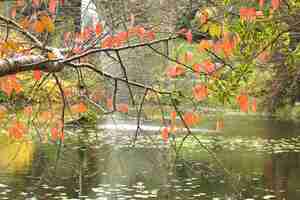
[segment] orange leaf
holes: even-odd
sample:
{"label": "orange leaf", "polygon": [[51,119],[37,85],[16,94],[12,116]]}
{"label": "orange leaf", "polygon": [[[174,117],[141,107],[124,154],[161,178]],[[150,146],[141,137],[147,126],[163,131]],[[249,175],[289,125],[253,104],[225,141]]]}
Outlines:
{"label": "orange leaf", "polygon": [[42,75],[42,74],[41,70],[34,70],[33,75],[34,75],[34,79],[38,81],[41,79]]}
{"label": "orange leaf", "polygon": [[24,112],[27,116],[31,116],[33,112],[33,110],[32,106],[28,106],[24,108]]}
{"label": "orange leaf", "polygon": [[41,18],[41,22],[43,25],[44,29],[51,33],[52,32],[54,31],[54,24],[51,18],[47,15],[43,15]]}
{"label": "orange leaf", "polygon": [[176,111],[172,111],[170,114],[171,118],[172,121],[176,121],[177,112]]}
{"label": "orange leaf", "polygon": [[111,98],[107,98],[107,100],[106,104],[108,109],[112,110],[113,108],[113,99]]}
{"label": "orange leaf", "polygon": [[101,23],[99,22],[98,21],[95,27],[95,32],[97,36],[100,36],[102,34],[103,28]]}
{"label": "orange leaf", "polygon": [[234,40],[228,38],[224,38],[223,45],[223,50],[226,57],[227,55],[227,57],[231,55],[232,55],[234,47],[235,47],[235,43]]}
{"label": "orange leaf", "polygon": [[18,121],[14,121],[11,125],[9,129],[8,130],[10,137],[17,139],[19,139],[23,138],[24,134],[25,134],[27,133],[27,129],[23,123]]}
{"label": "orange leaf", "polygon": [[251,108],[252,112],[257,112],[257,103],[256,98],[253,98]]}
{"label": "orange leaf", "polygon": [[248,112],[248,96],[244,94],[240,94],[242,95],[237,96],[237,101],[240,107],[240,110],[244,112]]}
{"label": "orange leaf", "polygon": [[53,115],[52,113],[48,111],[43,111],[45,112],[40,113],[39,118],[43,121],[48,121],[52,119]]}
{"label": "orange leaf", "polygon": [[0,119],[4,118],[7,112],[7,110],[5,106],[0,105]]}
{"label": "orange leaf", "polygon": [[50,52],[47,53],[48,59],[52,60],[56,59],[56,55],[54,53]]}
{"label": "orange leaf", "polygon": [[205,50],[209,50],[212,46],[211,42],[208,40],[201,40],[201,41],[198,46],[198,51],[201,53],[207,51]]}
{"label": "orange leaf", "polygon": [[27,29],[29,27],[30,23],[30,20],[29,22],[28,17],[25,17],[24,19],[23,17],[19,23],[24,29]]}
{"label": "orange leaf", "polygon": [[129,109],[128,104],[122,103],[117,106],[117,111],[124,113],[128,113],[129,111]]}
{"label": "orange leaf", "polygon": [[191,126],[196,124],[200,122],[200,117],[197,113],[191,112],[186,112],[183,117],[183,119],[186,125]]}
{"label": "orange leaf", "polygon": [[45,26],[40,20],[36,20],[34,24],[34,28],[35,32],[39,33],[43,33],[45,30]]}
{"label": "orange leaf", "polygon": [[220,130],[224,129],[224,120],[222,119],[218,120],[217,119],[216,126],[216,131],[220,131]]}
{"label": "orange leaf", "polygon": [[76,113],[83,113],[87,111],[87,107],[84,103],[80,102],[82,103],[76,104],[71,106],[71,110]]}
{"label": "orange leaf", "polygon": [[215,71],[215,67],[214,63],[210,62],[212,61],[208,59],[208,60],[203,61],[203,63],[202,64],[207,74],[210,74],[214,72]]}
{"label": "orange leaf", "polygon": [[1,89],[7,96],[11,96],[12,92],[13,92],[13,88],[9,82],[7,83],[2,82],[1,85]]}
{"label": "orange leaf", "polygon": [[207,99],[208,94],[208,90],[207,86],[202,84],[200,84],[196,85],[193,89],[193,95],[197,101],[201,101],[205,99],[206,97]]}

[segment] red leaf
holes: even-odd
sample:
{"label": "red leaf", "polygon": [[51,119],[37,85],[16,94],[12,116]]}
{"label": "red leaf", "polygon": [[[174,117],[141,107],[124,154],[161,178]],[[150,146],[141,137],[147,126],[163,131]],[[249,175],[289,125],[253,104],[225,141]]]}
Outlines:
{"label": "red leaf", "polygon": [[62,142],[64,139],[64,133],[62,132],[62,128],[60,127],[54,127],[52,128],[51,129],[51,138],[54,142],[55,141],[59,139],[61,139]]}
{"label": "red leaf", "polygon": [[204,61],[203,60],[202,66],[203,64],[204,70],[205,70],[207,74],[212,74],[215,70],[215,64],[211,62],[212,61],[208,59]]}
{"label": "red leaf", "polygon": [[272,0],[271,3],[273,9],[275,10],[279,8],[280,4],[280,0]]}
{"label": "red leaf", "polygon": [[155,40],[156,36],[155,37],[155,32],[151,31],[148,31],[146,34],[147,39],[150,41]]}
{"label": "red leaf", "polygon": [[185,33],[185,36],[188,42],[191,43],[192,43],[193,37],[192,32],[193,31],[189,30]]}
{"label": "red leaf", "polygon": [[61,5],[64,5],[65,1],[66,0],[61,0]]}
{"label": "red leaf", "polygon": [[128,32],[124,31],[120,32],[114,37],[114,42],[113,42],[115,47],[119,47],[123,45],[126,41],[128,41],[129,36]]}
{"label": "red leaf", "polygon": [[41,79],[42,75],[42,74],[41,70],[34,70],[33,74],[34,72],[34,79],[38,81]]}
{"label": "red leaf", "polygon": [[169,137],[169,128],[168,127],[164,127],[162,130],[161,134],[162,138],[164,141],[165,142],[167,142]]}
{"label": "red leaf", "polygon": [[259,6],[261,10],[262,10],[264,6],[264,1],[266,0],[259,0]]}
{"label": "red leaf", "polygon": [[240,8],[240,19],[243,20],[251,21],[256,19],[256,9],[254,8],[246,8],[242,7],[244,8]]}
{"label": "red leaf", "polygon": [[122,103],[117,106],[117,111],[124,113],[128,113],[129,111],[129,109],[128,104]]}
{"label": "red leaf", "polygon": [[15,18],[16,16],[16,7],[12,7],[11,9],[11,13],[10,14],[12,18]]}
{"label": "red leaf", "polygon": [[32,0],[32,4],[36,7],[38,7],[40,2],[40,0]]}
{"label": "red leaf", "polygon": [[102,42],[101,47],[104,48],[112,48],[114,44],[114,37],[112,36],[109,36],[105,37],[105,38]]}
{"label": "red leaf", "polygon": [[113,100],[110,96],[110,98],[107,98],[107,100],[106,104],[108,109],[112,110],[113,108]]}
{"label": "red leaf", "polygon": [[193,58],[193,53],[189,51],[187,51],[184,56],[184,59],[185,63],[191,62]]}
{"label": "red leaf", "polygon": [[49,7],[48,5],[50,13],[54,15],[55,13],[56,15],[56,12],[57,0],[49,0]]}
{"label": "red leaf", "polygon": [[82,34],[83,34],[84,41],[85,40],[87,40],[91,38],[92,34],[92,27],[88,26],[87,25],[84,29]]}
{"label": "red leaf", "polygon": [[200,73],[202,69],[202,65],[197,63],[193,65],[193,70],[198,73]]}
{"label": "red leaf", "polygon": [[178,76],[186,74],[185,73],[185,69],[182,67],[178,65],[168,68],[166,73],[168,77],[173,78],[174,78]]}
{"label": "red leaf", "polygon": [[138,27],[137,30],[137,34],[139,37],[141,41],[143,41],[146,33],[146,31],[144,27]]}
{"label": "red leaf", "polygon": [[207,86],[202,84],[200,84],[196,85],[193,89],[193,95],[197,101],[201,101],[207,98],[208,94],[208,90]]}

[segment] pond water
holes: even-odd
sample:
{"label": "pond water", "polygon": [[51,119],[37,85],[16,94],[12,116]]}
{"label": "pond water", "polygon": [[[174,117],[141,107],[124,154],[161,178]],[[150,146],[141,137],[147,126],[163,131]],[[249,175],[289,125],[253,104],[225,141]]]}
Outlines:
{"label": "pond water", "polygon": [[[134,120],[107,119],[100,122],[98,128],[68,128],[68,136],[59,149],[59,145],[49,142],[14,142],[3,136],[1,137],[0,186],[0,199],[97,199],[101,200],[166,199],[207,199],[211,200],[232,199],[277,199],[296,200],[300,199],[300,141],[299,126],[291,122],[281,122],[253,116],[226,116],[224,132],[210,131],[214,127],[209,118],[201,124],[201,132],[195,128],[194,133],[202,143],[215,152],[218,158],[235,178],[234,182],[228,177],[211,156],[192,139],[187,139],[177,157],[169,143],[164,143],[156,131],[157,127],[155,123],[143,122],[144,131],[138,136],[135,147],[132,147],[132,139],[136,132],[132,128]],[[179,144],[182,136],[178,133],[176,140]],[[236,195],[236,189],[241,195]]]}

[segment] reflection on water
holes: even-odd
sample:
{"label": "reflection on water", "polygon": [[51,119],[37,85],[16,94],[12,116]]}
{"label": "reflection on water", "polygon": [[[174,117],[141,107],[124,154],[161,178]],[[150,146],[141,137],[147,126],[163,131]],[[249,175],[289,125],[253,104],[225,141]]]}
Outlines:
{"label": "reflection on water", "polygon": [[[119,140],[115,140],[105,131],[89,129],[82,130],[68,130],[74,133],[59,151],[55,144],[14,143],[3,137],[1,138],[0,187],[0,199],[99,199],[104,200],[125,199],[215,199],[238,199],[233,190],[229,179],[208,154],[195,144],[187,142],[186,148],[182,150],[180,157],[175,158],[174,152],[160,140],[152,145],[141,142],[138,148],[133,148],[128,145],[127,133],[122,136],[122,131],[118,130]],[[295,134],[281,138],[273,137],[272,133],[267,131],[269,121],[261,120],[256,124],[250,119],[237,120],[233,118],[227,121],[229,131],[237,128],[231,120],[236,121],[241,135],[249,129],[266,130],[259,139],[256,132],[250,138],[248,133],[243,137],[235,134],[231,135],[226,131],[222,136],[208,133],[199,135],[200,140],[215,150],[218,156],[224,164],[238,179],[238,187],[243,199],[277,199],[296,200],[300,199],[300,165],[299,147],[300,137]],[[155,136],[140,136],[140,141],[156,140]],[[267,150],[261,151],[260,142],[255,143],[254,141],[262,141]],[[251,127],[245,127],[239,126],[247,120]],[[240,144],[240,148],[236,147]]]}
{"label": "reflection on water", "polygon": [[28,142],[24,141],[18,142],[12,140],[8,137],[4,136],[0,136],[0,167],[2,174],[3,172],[10,173],[16,173],[24,171],[27,171],[30,167],[32,162],[34,151],[34,146],[32,142]]}

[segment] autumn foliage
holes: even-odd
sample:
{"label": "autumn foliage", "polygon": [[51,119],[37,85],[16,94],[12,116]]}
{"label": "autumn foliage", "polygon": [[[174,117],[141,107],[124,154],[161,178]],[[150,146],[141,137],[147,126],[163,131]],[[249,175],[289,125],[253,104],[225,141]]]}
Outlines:
{"label": "autumn foliage", "polygon": [[[272,58],[272,54],[276,48],[275,39],[289,36],[277,32],[280,23],[272,24],[272,19],[284,6],[281,0],[260,0],[241,2],[231,5],[232,1],[221,1],[220,6],[211,5],[199,6],[195,19],[187,27],[163,30],[155,25],[138,24],[135,13],[124,13],[124,23],[114,29],[94,16],[90,24],[80,27],[78,31],[65,30],[61,35],[61,47],[55,48],[50,45],[60,43],[51,39],[56,35],[58,17],[61,6],[70,2],[62,0],[50,0],[46,1],[36,0],[29,1],[33,11],[30,16],[21,16],[19,12],[29,2],[24,0],[17,0],[10,10],[10,19],[2,18],[2,23],[8,26],[0,42],[0,58],[4,60],[15,59],[25,56],[38,55],[43,59],[21,66],[31,73],[19,75],[20,66],[16,67],[15,74],[9,71],[6,76],[2,76],[0,80],[0,89],[7,100],[15,101],[16,96],[29,95],[21,109],[23,114],[29,118],[36,118],[37,123],[46,124],[47,134],[53,141],[64,140],[64,126],[65,112],[69,115],[83,116],[88,113],[89,109],[98,109],[103,114],[118,112],[128,116],[136,110],[139,116],[144,113],[135,108],[143,107],[143,101],[139,105],[133,102],[138,99],[140,95],[130,94],[129,103],[119,103],[117,94],[104,89],[100,92],[91,91],[95,80],[90,74],[95,72],[98,81],[104,84],[109,80],[117,85],[121,82],[126,85],[130,93],[132,87],[155,93],[156,97],[155,104],[159,102],[160,106],[166,105],[170,119],[161,130],[161,137],[165,141],[182,126],[191,127],[198,126],[201,122],[204,106],[210,106],[210,100],[217,105],[228,105],[233,102],[242,112],[257,112],[257,101],[247,89],[241,92],[255,66],[261,64],[267,64]],[[157,70],[157,84],[147,85],[127,77],[127,58],[120,52],[133,50],[146,48],[167,61],[162,65],[152,64],[153,71]],[[45,89],[47,91],[55,91],[63,110],[58,118],[52,108],[52,101],[47,109],[35,107],[32,95]],[[8,123],[8,135],[15,139],[21,139],[27,134],[29,127],[15,115]],[[118,75],[110,74],[109,69],[110,65],[105,63],[106,70],[102,70],[102,56],[106,56],[113,64],[119,66]],[[215,129],[219,131],[224,129],[224,119],[217,119]],[[8,110],[5,106],[0,106],[0,120],[7,114]],[[164,53],[158,44],[166,44],[168,53]],[[265,34],[269,36],[279,34],[273,40],[267,41]],[[51,99],[55,94],[48,92],[43,99]],[[56,71],[48,70],[58,65],[63,67]],[[28,91],[26,81],[31,83],[32,91]],[[6,62],[13,65],[20,61]],[[117,86],[113,86],[116,92],[120,90]],[[51,85],[49,79],[56,83]],[[164,111],[160,114],[164,117]],[[45,8],[41,9],[42,3]]]}

